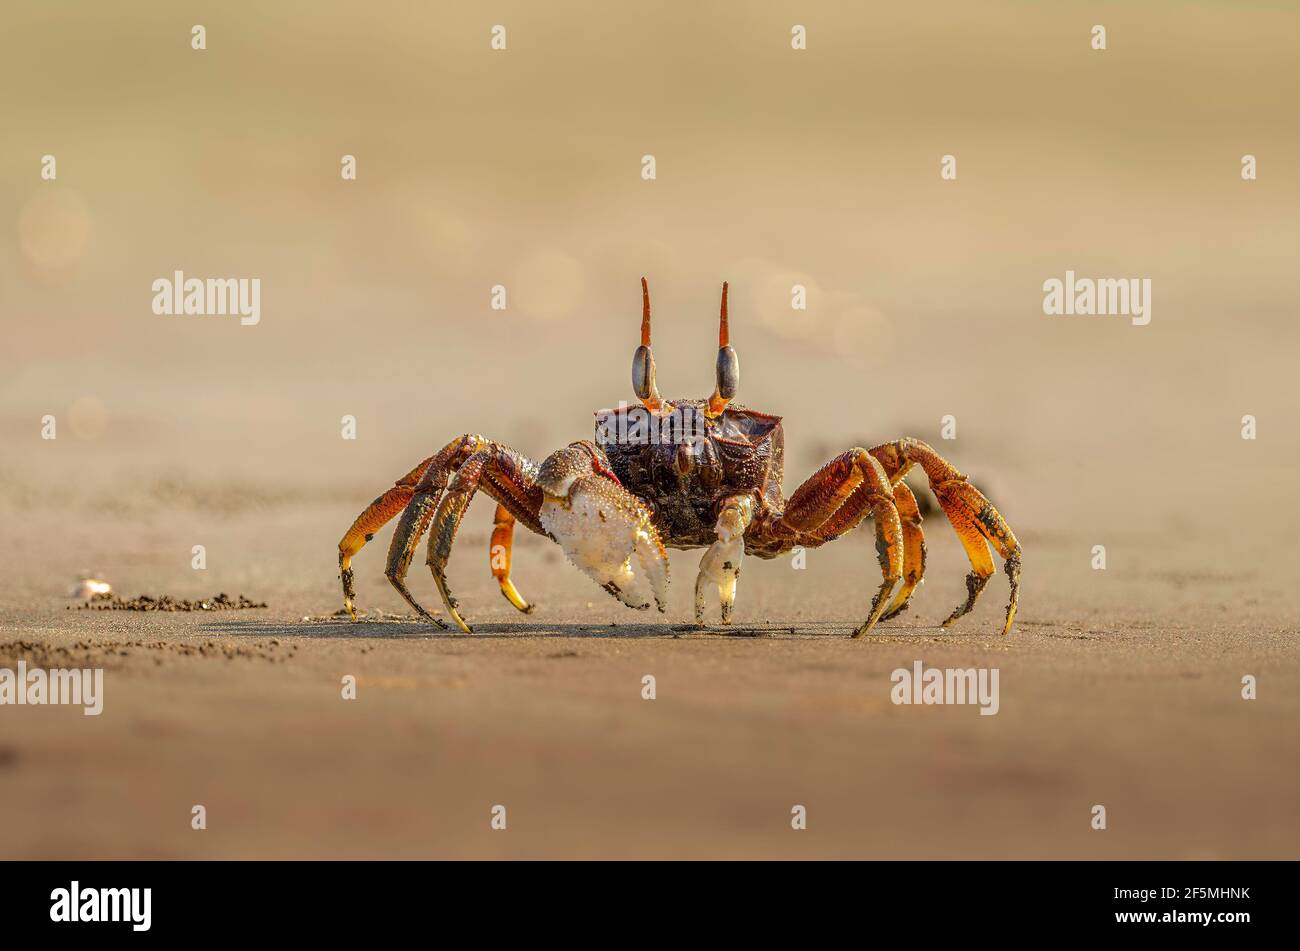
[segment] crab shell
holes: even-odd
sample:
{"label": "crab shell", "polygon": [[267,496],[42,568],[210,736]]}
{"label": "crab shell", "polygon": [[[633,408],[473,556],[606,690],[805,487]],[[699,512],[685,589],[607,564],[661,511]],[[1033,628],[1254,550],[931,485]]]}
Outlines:
{"label": "crab shell", "polygon": [[610,468],[624,488],[649,506],[665,546],[683,549],[710,545],[716,538],[715,526],[720,501],[730,496],[752,494],[765,498],[776,512],[782,510],[781,487],[784,459],[784,440],[781,418],[733,404],[716,417],[707,417],[705,400],[674,400],[671,413],[656,417],[638,405],[597,412],[595,441],[607,458]]}

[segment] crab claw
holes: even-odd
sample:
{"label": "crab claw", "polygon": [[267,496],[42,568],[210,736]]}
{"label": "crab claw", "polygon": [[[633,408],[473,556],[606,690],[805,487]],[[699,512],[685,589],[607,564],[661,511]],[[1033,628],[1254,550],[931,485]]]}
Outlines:
{"label": "crab claw", "polygon": [[547,458],[540,468],[537,481],[544,494],[539,516],[542,526],[563,549],[570,561],[626,606],[647,610],[651,596],[660,612],[665,612],[670,570],[666,553],[646,504],[622,487],[612,472],[602,451],[589,442],[577,442]]}

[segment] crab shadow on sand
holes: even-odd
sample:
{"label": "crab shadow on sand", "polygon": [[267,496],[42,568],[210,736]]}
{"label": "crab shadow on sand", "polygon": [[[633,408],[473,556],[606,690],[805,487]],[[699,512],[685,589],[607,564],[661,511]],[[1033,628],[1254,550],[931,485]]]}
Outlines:
{"label": "crab shadow on sand", "polygon": [[[475,623],[473,635],[454,630],[442,630],[415,619],[362,620],[355,622],[340,618],[313,618],[297,622],[266,620],[215,620],[199,628],[204,634],[237,637],[295,637],[313,639],[406,640],[463,640],[512,638],[641,639],[688,639],[847,638],[853,627],[851,622],[820,621],[791,624],[761,624],[699,627],[689,623],[639,623],[613,624],[522,622]],[[920,636],[933,637],[940,629],[936,624],[912,627],[893,627],[872,632],[866,640],[901,639]]]}

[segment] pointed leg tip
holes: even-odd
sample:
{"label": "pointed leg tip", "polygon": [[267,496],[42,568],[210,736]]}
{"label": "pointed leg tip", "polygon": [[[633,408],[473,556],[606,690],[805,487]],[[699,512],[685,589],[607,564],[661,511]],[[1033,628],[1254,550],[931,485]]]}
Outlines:
{"label": "pointed leg tip", "polygon": [[524,614],[528,614],[532,613],[534,609],[534,605],[523,598],[508,577],[500,580],[501,591],[506,600],[517,610]]}
{"label": "pointed leg tip", "polygon": [[872,616],[857,627],[850,636],[851,639],[862,639],[873,629],[878,619]]}
{"label": "pointed leg tip", "polygon": [[941,627],[946,628],[950,627],[963,617],[969,613],[971,608],[969,604],[960,605],[942,622]]}

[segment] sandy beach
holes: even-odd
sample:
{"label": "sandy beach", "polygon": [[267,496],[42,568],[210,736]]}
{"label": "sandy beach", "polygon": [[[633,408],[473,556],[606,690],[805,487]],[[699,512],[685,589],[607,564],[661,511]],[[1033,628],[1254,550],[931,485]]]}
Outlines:
{"label": "sandy beach", "polygon": [[[912,612],[860,643],[845,636],[858,619],[845,592],[860,589],[870,550],[861,538],[816,553],[804,573],[775,562],[748,571],[734,631],[693,632],[686,590],[678,584],[678,617],[658,622],[619,606],[552,554],[550,543],[530,539],[521,546],[517,576],[540,608],[524,619],[500,598],[481,558],[461,557],[452,574],[477,634],[454,636],[390,616],[369,622],[301,619],[335,604],[324,581],[318,597],[269,592],[274,609],[203,615],[73,611],[35,598],[3,610],[6,662],[17,654],[14,639],[40,643],[28,663],[104,667],[104,714],[89,719],[73,708],[11,707],[0,720],[3,809],[25,817],[5,836],[4,857],[313,857],[881,857],[1284,858],[1300,847],[1300,776],[1295,735],[1300,679],[1294,622],[1266,603],[1269,589],[1253,581],[1188,576],[1106,585],[1068,567],[1069,554],[1035,545],[1021,619],[1008,639],[996,637],[1003,589],[995,587],[973,617],[946,633],[936,624],[962,591],[956,540],[935,541],[932,574]],[[998,667],[1002,696],[997,716],[979,716],[975,706],[901,706],[890,703],[891,671],[919,660],[932,667]],[[1181,604],[1191,585],[1208,586],[1241,610]],[[362,584],[365,606],[399,613],[382,577]],[[1259,700],[1240,699],[1242,675],[1259,680]],[[207,807],[208,829],[190,829],[192,805]],[[1108,829],[1092,831],[1090,809],[1106,805]],[[489,828],[495,805],[507,807],[507,831]],[[789,827],[794,805],[807,808],[807,830]],[[1178,604],[1159,615],[1142,607],[1157,596]],[[656,677],[656,700],[641,699],[644,675]],[[356,677],[357,700],[341,699],[345,675]],[[487,539],[466,532],[475,557]],[[1052,591],[1079,591],[1080,605]]]}
{"label": "sandy beach", "polygon": [[[1092,11],[1016,2],[868,11],[814,1],[801,11],[808,49],[792,50],[790,10],[705,3],[685,13],[506,3],[497,12],[411,5],[389,18],[347,2],[317,11],[206,11],[206,50],[165,3],[83,10],[72,24],[45,6],[8,12],[0,88],[26,90],[7,115],[0,169],[0,320],[0,664],[104,669],[103,714],[66,706],[0,706],[0,858],[1294,858],[1300,854],[1300,644],[1295,361],[1300,139],[1292,115],[1298,13],[1281,5],[1157,4]],[[879,580],[870,526],[793,563],[746,561],[732,630],[690,628],[698,552],[674,552],[667,614],[629,612],[579,573],[547,539],[518,531],[513,578],[538,610],[524,617],[502,599],[488,570],[491,501],[472,504],[449,565],[449,580],[477,634],[453,635],[417,622],[383,577],[391,524],[355,559],[362,623],[339,619],[338,538],[370,500],[456,435],[481,432],[537,459],[592,432],[594,411],[629,399],[644,274],[651,283],[659,383],[667,398],[706,396],[712,384],[720,286],[730,280],[731,340],[741,358],[740,401],[785,418],[787,493],[836,453],[910,435],[929,441],[991,497],[1024,544],[1023,593],[1014,632],[999,638],[1007,581],[999,571],[974,612],[947,631],[938,626],[965,594],[966,559],[939,511],[925,517],[930,565],[910,612],[851,642]],[[914,665],[999,671],[999,706],[893,704],[891,676]],[[176,275],[260,282],[258,321],[156,311],[152,287]],[[1073,275],[1149,285],[1145,321],[1045,311],[1043,285]],[[247,597],[267,608],[178,614],[80,610],[68,593],[85,577],[104,578],[119,596]],[[410,588],[431,610],[440,604],[420,551]],[[1090,47],[1092,18],[1104,16],[1110,47]],[[505,51],[489,46],[496,22],[510,28]]]}

